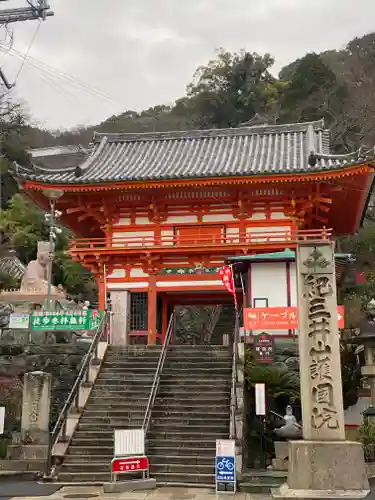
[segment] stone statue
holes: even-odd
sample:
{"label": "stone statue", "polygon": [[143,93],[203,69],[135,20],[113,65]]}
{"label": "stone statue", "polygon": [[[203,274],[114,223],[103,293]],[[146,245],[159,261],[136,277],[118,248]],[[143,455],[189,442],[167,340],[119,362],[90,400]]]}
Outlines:
{"label": "stone statue", "polygon": [[281,438],[289,440],[294,439],[298,439],[302,438],[302,427],[297,421],[293,413],[293,409],[289,404],[286,408],[286,413],[283,418],[285,423],[281,428],[275,430],[276,435]]}
{"label": "stone statue", "polygon": [[49,262],[51,261],[51,257],[49,253],[45,251],[38,251],[37,259],[32,261],[28,264],[21,282],[20,291],[25,292],[32,292],[47,293],[47,270]]}

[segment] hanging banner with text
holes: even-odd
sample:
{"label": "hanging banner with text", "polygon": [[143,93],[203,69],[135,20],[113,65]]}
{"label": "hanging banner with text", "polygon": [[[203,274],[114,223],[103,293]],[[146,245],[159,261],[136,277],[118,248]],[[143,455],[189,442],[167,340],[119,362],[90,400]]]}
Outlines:
{"label": "hanging banner with text", "polygon": [[83,309],[84,310],[64,311],[35,311],[30,316],[30,329],[33,331],[54,331],[58,330],[65,331],[90,330],[96,330],[100,325],[102,318],[102,311]]}
{"label": "hanging banner with text", "polygon": [[[298,328],[298,320],[297,307],[270,307],[266,308],[244,308],[244,326],[246,330],[290,330]],[[337,312],[338,328],[344,328],[344,306],[337,306]]]}

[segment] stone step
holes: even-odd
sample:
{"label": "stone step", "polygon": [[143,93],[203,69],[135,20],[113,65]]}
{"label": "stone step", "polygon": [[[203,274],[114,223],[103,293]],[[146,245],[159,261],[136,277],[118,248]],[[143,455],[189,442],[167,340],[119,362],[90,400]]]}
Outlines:
{"label": "stone step", "polygon": [[76,454],[72,454],[68,453],[64,459],[64,463],[65,467],[70,466],[73,464],[82,463],[86,464],[89,459],[90,463],[100,464],[104,464],[103,463],[107,464],[107,468],[110,465],[113,458],[113,453],[105,454]]}
{"label": "stone step", "polygon": [[227,366],[232,365],[232,357],[218,357],[206,356],[202,358],[195,356],[189,356],[189,355],[178,357],[167,355],[165,362],[165,365],[169,365],[174,364],[178,365],[183,364],[187,364],[193,366],[201,366],[199,365],[208,366],[220,365]]}
{"label": "stone step", "polygon": [[183,411],[191,412],[197,412],[200,414],[206,414],[205,410],[209,413],[217,412],[218,414],[229,415],[229,405],[227,399],[221,403],[213,402],[208,405],[203,405],[201,400],[195,401],[191,400],[187,403],[178,401],[173,398],[166,407],[162,402],[156,401],[152,412],[185,412]]}
{"label": "stone step", "polygon": [[70,446],[66,458],[69,456],[83,456],[87,457],[88,455],[93,456],[107,456],[105,457],[112,456],[113,458],[113,452],[114,450],[113,445],[107,446],[97,444],[97,445],[92,444],[85,446]]}
{"label": "stone step", "polygon": [[178,437],[172,436],[167,440],[162,436],[158,436],[152,437],[149,432],[147,439],[148,446],[149,450],[157,450],[162,449],[167,446],[168,449],[181,450],[185,450],[188,448],[201,449],[205,450],[210,449],[216,449],[216,442],[217,436],[206,436],[197,438],[195,437],[190,438],[185,436]]}
{"label": "stone step", "polygon": [[144,385],[148,385],[152,386],[155,374],[153,373],[152,375],[139,377],[133,376],[133,375],[125,377],[120,377],[116,374],[102,373],[96,380],[96,385],[111,385],[120,386],[124,384],[131,385],[137,385],[135,384]]}
{"label": "stone step", "polygon": [[190,426],[188,429],[185,426],[183,430],[179,430],[172,428],[170,428],[164,432],[160,430],[155,431],[152,427],[150,430],[148,436],[148,440],[163,439],[170,441],[174,437],[178,437],[178,439],[192,439],[190,440],[206,439],[210,441],[215,441],[218,439],[228,439],[227,435],[229,434],[229,425],[226,433],[222,431],[216,431],[212,429],[208,432],[206,431],[205,427],[197,427],[193,430]]}
{"label": "stone step", "polygon": [[61,469],[58,473],[58,483],[75,483],[102,484],[110,481],[111,476],[109,472],[77,472],[73,470]]}
{"label": "stone step", "polygon": [[158,360],[146,361],[135,362],[135,361],[131,362],[117,361],[107,361],[106,359],[104,366],[105,368],[109,368],[115,370],[131,370],[135,371],[142,370],[142,371],[147,370],[151,372],[156,370],[158,364]]}
{"label": "stone step", "polygon": [[222,395],[220,394],[216,395],[211,393],[205,394],[188,394],[185,392],[174,396],[169,395],[165,395],[157,396],[157,401],[155,406],[161,406],[165,408],[170,405],[174,406],[177,405],[182,406],[180,405],[187,406],[202,405],[203,400],[207,402],[207,406],[218,404],[227,405],[229,404],[228,399],[231,395]]}
{"label": "stone step", "polygon": [[261,493],[266,494],[270,493],[272,488],[279,487],[287,481],[287,472],[279,471],[274,471],[270,470],[264,471],[250,470],[252,471],[244,471],[242,475],[240,486],[240,490],[245,492],[254,494]]}
{"label": "stone step", "polygon": [[184,376],[187,378],[191,377],[191,375],[200,376],[219,375],[226,375],[231,376],[232,367],[222,368],[215,368],[217,367],[210,368],[202,367],[202,366],[191,368],[193,367],[185,368],[171,368],[166,365],[163,370],[162,374],[163,378],[169,377],[173,377],[179,373],[180,377]]}
{"label": "stone step", "polygon": [[[111,395],[101,396],[90,395],[89,399],[88,404],[97,403],[108,404],[112,406],[116,406],[116,396]],[[130,394],[126,397],[126,401],[121,401],[125,403],[131,403],[135,407],[145,403],[146,407],[149,399],[148,395],[143,395],[140,397],[135,393]],[[117,399],[120,399],[119,404],[122,398],[117,397]]]}
{"label": "stone step", "polygon": [[[177,371],[172,375],[168,375],[163,371],[161,378],[161,384],[182,385],[186,383],[189,384],[195,384],[197,385],[201,383],[203,384],[207,383],[207,379],[211,373],[203,374],[196,374],[193,372],[184,372],[181,374]],[[231,383],[231,371],[230,373],[220,374],[215,374],[215,377],[210,377],[211,384],[214,378],[216,385],[220,386],[219,385]]]}
{"label": "stone step", "polygon": [[150,355],[162,350],[162,346],[158,345],[153,345],[137,345],[119,346],[109,345],[107,351],[108,353],[112,354],[121,353],[125,353],[131,355],[137,354],[140,355]]}
{"label": "stone step", "polygon": [[131,408],[127,410],[122,410],[115,407],[103,410],[88,407],[84,412],[81,418],[81,422],[83,419],[94,420],[105,420],[109,418],[129,418],[137,420],[138,419],[143,418],[145,412],[138,408],[135,409]]}
{"label": "stone step", "polygon": [[135,386],[130,385],[126,386],[119,386],[115,387],[111,386],[99,386],[95,385],[90,395],[91,396],[104,396],[108,395],[109,396],[116,395],[120,398],[125,398],[128,396],[133,396],[138,394],[143,397],[145,397],[149,395],[151,391],[151,386]]}
{"label": "stone step", "polygon": [[78,447],[82,447],[84,448],[93,446],[95,444],[99,446],[103,447],[103,449],[108,448],[114,449],[114,438],[113,434],[104,436],[104,437],[97,433],[92,435],[87,435],[87,433],[78,436],[76,432],[73,436],[71,443],[68,450]]}
{"label": "stone step", "polygon": [[231,352],[232,346],[214,345],[208,345],[204,344],[198,345],[182,345],[172,344],[168,346],[168,353],[171,352],[204,352],[202,353],[215,352],[217,353],[222,352],[226,353]]}
{"label": "stone step", "polygon": [[167,473],[155,472],[151,471],[151,477],[156,479],[157,484],[164,485],[194,485],[196,484],[202,486],[213,486],[215,483],[215,474],[199,474],[195,473],[191,474],[177,473]]}
{"label": "stone step", "polygon": [[164,442],[164,445],[156,446],[151,441],[147,447],[148,456],[171,457],[187,457],[187,456],[191,457],[198,456],[202,458],[210,458],[215,457],[216,451],[215,446],[204,446],[206,447],[191,446],[188,442],[186,446],[179,446],[177,443],[175,447],[169,445],[168,442]]}
{"label": "stone step", "polygon": [[105,362],[105,363],[101,371],[103,373],[110,371],[114,373],[120,374],[135,373],[140,375],[143,374],[148,374],[155,373],[157,365],[151,367],[146,365],[140,364],[136,366],[131,366],[125,365],[116,366],[118,364]]}
{"label": "stone step", "polygon": [[173,463],[165,464],[158,464],[154,463],[150,465],[151,476],[154,477],[154,474],[163,473],[167,474],[168,473],[177,474],[190,475],[197,474],[195,475],[206,474],[210,474],[214,475],[215,472],[213,463],[208,465],[190,464]]}
{"label": "stone step", "polygon": [[117,410],[122,412],[137,411],[141,411],[144,413],[147,407],[148,402],[148,398],[144,398],[141,402],[138,401],[136,405],[134,400],[130,400],[128,399],[123,401],[120,399],[110,398],[103,401],[103,398],[98,398],[94,400],[90,398],[87,406],[85,412],[91,411],[100,412],[106,414],[107,411],[111,411]]}
{"label": "stone step", "polygon": [[204,426],[209,422],[213,425],[217,425],[222,426],[222,425],[229,426],[229,414],[220,415],[216,415],[213,417],[207,418],[207,416],[204,412],[200,415],[192,417],[185,414],[180,417],[170,416],[171,415],[159,417],[152,412],[151,418],[151,422],[156,425],[164,424],[164,423],[172,426],[179,425],[202,425],[202,421]]}
{"label": "stone step", "polygon": [[99,421],[84,421],[80,422],[77,429],[76,433],[90,431],[100,433],[106,433],[110,431],[113,433],[115,429],[124,428],[142,428],[143,419],[135,420],[127,420],[124,419],[120,420],[112,420],[114,421],[104,423]]}
{"label": "stone step", "polygon": [[215,464],[215,453],[209,452],[211,453],[203,455],[199,454],[183,455],[184,454],[177,455],[173,455],[155,454],[148,451],[148,459],[149,457],[151,467],[153,468],[154,464],[164,465],[173,464],[184,465],[205,465],[214,468]]}
{"label": "stone step", "polygon": [[61,467],[61,471],[64,472],[69,469],[75,473],[89,473],[87,472],[95,473],[99,473],[106,472],[110,471],[112,457],[107,460],[101,461],[95,461],[90,457],[90,461],[79,461],[73,460],[63,463]]}
{"label": "stone step", "polygon": [[[94,429],[88,430],[90,429],[82,429],[78,428],[74,434],[73,439],[79,441],[83,438],[84,439],[91,439],[94,444],[98,437],[109,442],[109,440],[113,440],[114,432],[114,428],[104,428],[94,430]],[[128,425],[121,428],[134,429],[140,429],[139,424]]]}
{"label": "stone step", "polygon": [[152,423],[150,430],[151,435],[158,434],[168,436],[172,433],[174,433],[177,435],[187,435],[191,436],[196,435],[200,435],[205,432],[209,434],[218,434],[222,435],[229,431],[229,422],[226,422],[218,424],[210,424],[204,423],[204,420],[201,420],[201,424],[195,424],[197,425],[190,424],[186,424],[178,423],[174,424],[168,421],[160,424],[158,423]]}
{"label": "stone step", "polygon": [[198,385],[194,387],[190,386],[185,387],[176,385],[177,386],[164,386],[164,384],[161,384],[157,393],[160,398],[165,397],[172,396],[179,399],[185,395],[186,397],[207,395],[210,396],[216,395],[218,398],[225,397],[230,397],[231,392],[231,388],[228,384],[228,387],[224,387],[220,386],[216,387],[208,386],[210,387]]}

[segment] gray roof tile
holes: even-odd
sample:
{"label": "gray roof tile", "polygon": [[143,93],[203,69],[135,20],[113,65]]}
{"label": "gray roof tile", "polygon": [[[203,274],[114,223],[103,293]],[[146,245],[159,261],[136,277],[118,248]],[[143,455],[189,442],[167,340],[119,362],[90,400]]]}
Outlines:
{"label": "gray roof tile", "polygon": [[[28,171],[17,167],[14,176],[50,183],[83,184],[123,181],[158,180],[242,176],[291,173],[307,173],[334,169],[360,162],[359,154],[345,155],[338,157],[330,156],[329,145],[329,132],[322,121],[286,125],[259,125],[228,129],[202,130],[154,133],[120,134],[95,134],[91,155],[80,165],[81,175],[77,175],[75,167],[45,169],[34,165],[34,171]],[[319,159],[314,167],[308,164],[308,158],[311,151],[324,156]]]}

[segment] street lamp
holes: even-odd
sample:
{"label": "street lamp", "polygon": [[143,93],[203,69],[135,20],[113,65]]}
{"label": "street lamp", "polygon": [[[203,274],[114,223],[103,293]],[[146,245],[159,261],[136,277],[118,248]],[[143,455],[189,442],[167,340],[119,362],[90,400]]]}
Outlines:
{"label": "street lamp", "polygon": [[56,224],[57,220],[61,217],[62,213],[55,209],[56,201],[64,195],[64,191],[56,189],[46,189],[42,191],[44,195],[49,201],[50,212],[45,214],[45,220],[49,227],[49,259],[47,277],[47,309],[51,309],[52,281],[52,269],[54,257],[55,242],[57,235],[62,232],[61,228],[57,227]]}

